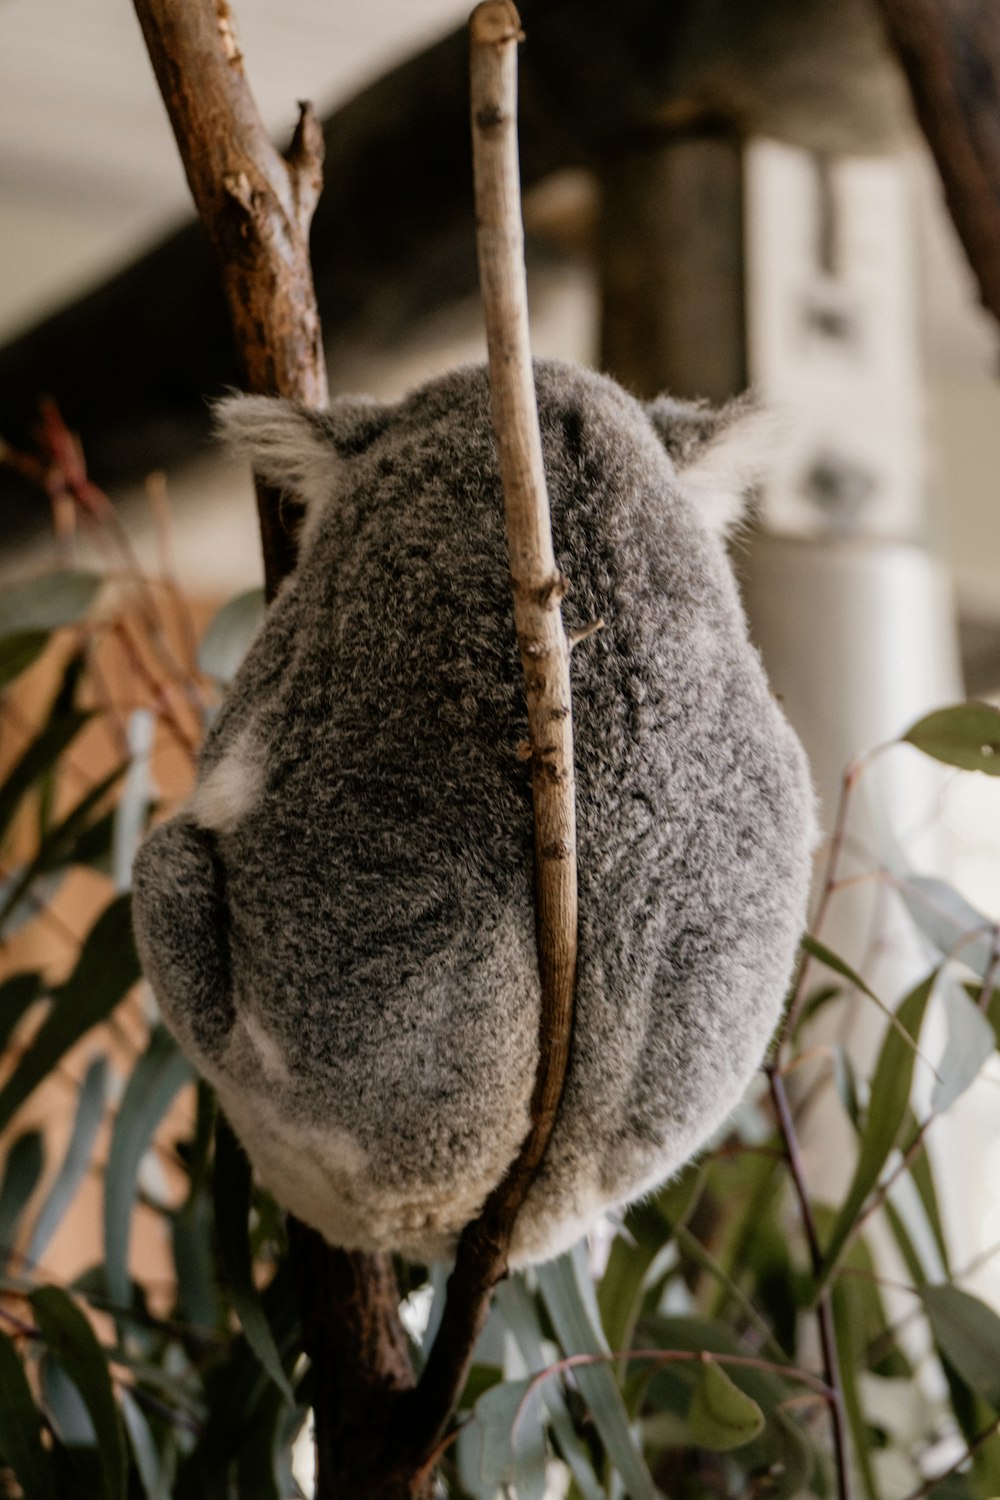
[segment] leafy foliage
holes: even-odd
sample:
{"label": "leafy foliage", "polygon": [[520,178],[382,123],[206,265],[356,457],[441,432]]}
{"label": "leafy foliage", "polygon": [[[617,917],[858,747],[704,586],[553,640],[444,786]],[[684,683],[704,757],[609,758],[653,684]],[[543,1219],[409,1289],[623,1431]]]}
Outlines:
{"label": "leafy foliage", "polygon": [[[935,954],[904,997],[886,997],[812,933],[805,939],[788,1020],[772,1062],[792,1098],[791,1124],[776,1115],[763,1086],[710,1151],[593,1244],[500,1287],[440,1470],[449,1497],[543,1499],[557,1483],[571,1499],[833,1495],[844,1456],[831,1441],[831,1404],[843,1407],[849,1439],[847,1482],[873,1500],[978,1500],[1000,1490],[1000,1318],[969,1291],[949,1258],[934,1163],[924,1150],[928,1127],[972,1085],[997,1048],[997,927],[942,882],[894,869],[891,887]],[[11,1053],[0,1084],[0,1125],[13,1126],[0,1179],[0,1236],[7,1265],[0,1287],[0,1490],[15,1480],[29,1500],[73,1494],[154,1500],[286,1499],[307,1487],[309,1462],[294,1455],[308,1416],[310,1378],[282,1214],[253,1183],[243,1152],[141,991],[126,891],[111,888],[108,871],[128,869],[130,832],[155,815],[143,737],[129,732],[137,694],[162,744],[188,758],[261,614],[256,594],[228,605],[200,641],[172,589],[139,577],[114,522],[88,494],[135,585],[119,609],[92,614],[101,579],[67,570],[9,591],[0,611],[0,682],[19,746],[0,781],[0,936],[55,920],[59,892],[83,870],[104,896],[97,916],[61,968],[16,967],[0,981],[0,1038]],[[851,992],[890,1014],[873,1057],[827,1048],[818,1087],[841,1113],[855,1155],[838,1201],[823,1202],[789,1170],[818,1088],[794,1088],[816,1018]],[[983,704],[930,714],[904,738],[950,765],[994,773],[998,714]],[[101,1171],[105,1259],[61,1285],[45,1270],[81,1191]],[[415,1266],[406,1286],[415,1348],[429,1339],[444,1278]],[[54,1075],[76,1092],[69,1138],[56,1151],[35,1106]],[[132,690],[128,711],[100,691],[102,651],[124,651]],[[52,661],[46,709],[19,723],[21,674]],[[140,1218],[154,1225],[165,1261],[148,1281],[134,1254]],[[929,1017],[937,1011],[945,1036],[930,1087],[919,1087]],[[831,1316],[839,1371],[820,1355],[817,1314]],[[106,762],[78,774],[99,729]]]}

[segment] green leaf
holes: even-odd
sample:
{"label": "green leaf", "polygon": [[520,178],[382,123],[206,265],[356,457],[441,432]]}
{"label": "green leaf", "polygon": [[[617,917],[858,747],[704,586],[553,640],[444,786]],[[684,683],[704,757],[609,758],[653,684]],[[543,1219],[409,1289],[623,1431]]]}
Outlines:
{"label": "green leaf", "polygon": [[[547,1410],[560,1451],[570,1469],[583,1500],[603,1500],[605,1492],[595,1473],[585,1446],[574,1426],[558,1379],[549,1378],[541,1386],[542,1399]],[[535,1303],[521,1277],[501,1283],[496,1292],[495,1305],[518,1345],[522,1356],[530,1372],[534,1374],[545,1369],[547,1363],[543,1342],[543,1334]]]}
{"label": "green leaf", "polygon": [[41,655],[49,640],[48,631],[26,631],[10,635],[0,640],[0,689],[4,688],[24,671]]}
{"label": "green leaf", "polygon": [[148,1500],[168,1500],[164,1474],[154,1439],[146,1418],[132,1394],[126,1389],[121,1390],[121,1406],[126,1430],[139,1475]]}
{"label": "green leaf", "polygon": [[201,672],[226,686],[232,681],[264,617],[266,609],[263,590],[258,588],[238,595],[221,608],[209,625],[201,641],[198,653],[198,664]]}
{"label": "green leaf", "polygon": [[939,988],[945,1011],[947,1027],[947,1039],[931,1098],[931,1107],[934,1112],[944,1112],[968,1089],[978,1076],[995,1049],[996,1041],[992,1026],[958,981],[945,970],[945,981]]}
{"label": "green leaf", "polygon": [[20,971],[0,984],[0,1048],[5,1047],[20,1021],[29,1008],[45,994],[45,986],[41,974],[35,971]]}
{"label": "green leaf", "polygon": [[744,1445],[757,1437],[764,1427],[764,1415],[757,1403],[744,1393],[714,1360],[706,1359],[688,1414],[688,1421],[693,1441],[699,1446],[716,1451],[724,1451]]}
{"label": "green leaf", "polygon": [[51,1459],[41,1442],[41,1419],[29,1386],[19,1354],[9,1338],[0,1332],[0,1461],[12,1469],[27,1500],[48,1500],[55,1495]]}
{"label": "green leaf", "polygon": [[0,912],[0,927],[5,924],[40,875],[63,868],[72,857],[74,848],[93,828],[93,815],[97,807],[121,778],[127,768],[124,764],[113,771],[81,798],[61,822],[50,829],[42,840],[33,859],[17,873],[16,878],[6,886]]}
{"label": "green leaf", "polygon": [[[609,1352],[600,1322],[583,1248],[579,1246],[572,1252],[537,1268],[538,1285],[561,1346],[566,1354],[599,1354]],[[575,1378],[609,1458],[619,1473],[632,1500],[655,1500],[656,1491],[641,1451],[630,1429],[627,1409],[613,1369],[608,1363],[575,1368]]]}
{"label": "green leaf", "polygon": [[88,1411],[96,1437],[101,1469],[102,1500],[125,1500],[127,1480],[127,1459],[121,1420],[115,1402],[107,1359],[87,1319],[67,1294],[57,1287],[49,1286],[33,1291],[30,1299],[37,1324],[51,1354],[75,1385]]}
{"label": "green leaf", "polygon": [[978,770],[991,775],[1000,775],[1000,711],[986,703],[971,702],[930,713],[912,726],[901,738],[939,761],[965,769]]}
{"label": "green leaf", "polygon": [[897,888],[914,922],[945,959],[953,956],[984,980],[992,964],[992,921],[974,907],[954,888],[938,878],[907,874],[897,878]]}
{"label": "green leaf", "polygon": [[165,1026],[159,1025],[152,1031],[147,1049],[132,1071],[115,1121],[105,1174],[104,1214],[105,1264],[108,1293],[113,1301],[123,1304],[130,1302],[128,1263],[129,1235],[137,1188],[137,1180],[140,1163],[158,1126],[177,1093],[195,1074]]}
{"label": "green leaf", "polygon": [[966,1384],[995,1411],[1000,1412],[1000,1316],[982,1301],[952,1285],[945,1284],[922,1287],[920,1292],[938,1349]]}
{"label": "green leaf", "polygon": [[823,1286],[833,1271],[869,1194],[875,1186],[906,1118],[915,1059],[914,1055],[926,1007],[937,976],[932,973],[901,1002],[895,1016],[906,1036],[905,1044],[896,1026],[887,1029],[871,1084],[867,1121],[859,1142],[859,1153],[854,1175],[845,1201],[836,1220],[825,1254],[817,1290]]}
{"label": "green leaf", "polygon": [[26,632],[47,632],[79,621],[86,615],[103,581],[99,574],[83,570],[59,570],[6,585],[0,596],[0,638]]}
{"label": "green leaf", "polygon": [[52,1006],[30,1046],[0,1092],[0,1129],[5,1127],[36,1086],[51,1072],[60,1059],[85,1033],[109,1015],[141,975],[132,933],[128,895],[114,899],[98,918],[85,941],[74,970],[64,984],[53,992]]}
{"label": "green leaf", "polygon": [[37,1265],[85,1176],[89,1166],[95,1139],[103,1117],[107,1085],[107,1058],[101,1054],[91,1062],[80,1088],[71,1136],[59,1171],[39,1211],[26,1252],[26,1259],[30,1266]]}
{"label": "green leaf", "polygon": [[290,1405],[294,1399],[253,1278],[249,1234],[249,1216],[251,1200],[251,1166],[221,1112],[217,1119],[214,1182],[215,1219],[220,1262],[232,1300],[247,1339],[262,1365]]}
{"label": "green leaf", "polygon": [[84,726],[93,716],[90,711],[71,710],[54,716],[27,746],[13,766],[0,786],[0,841],[4,838],[24,797],[34,784],[51,770]]}
{"label": "green leaf", "polygon": [[15,1242],[21,1218],[29,1200],[40,1180],[44,1166],[44,1152],[41,1131],[31,1130],[21,1135],[9,1149],[0,1187],[0,1260],[5,1266]]}
{"label": "green leaf", "polygon": [[545,1500],[545,1445],[540,1413],[540,1392],[537,1387],[529,1396],[534,1377],[496,1384],[477,1401],[474,1411],[474,1420],[481,1430],[482,1439],[479,1457],[479,1476],[487,1493],[506,1484],[513,1485],[520,1500]]}
{"label": "green leaf", "polygon": [[804,934],[801,939],[801,947],[810,955],[845,978],[856,988],[868,997],[887,1018],[891,1027],[896,1031],[900,1038],[914,1053],[918,1050],[916,1041],[909,1035],[896,1013],[876,994],[859,974],[834,952],[808,934]]}

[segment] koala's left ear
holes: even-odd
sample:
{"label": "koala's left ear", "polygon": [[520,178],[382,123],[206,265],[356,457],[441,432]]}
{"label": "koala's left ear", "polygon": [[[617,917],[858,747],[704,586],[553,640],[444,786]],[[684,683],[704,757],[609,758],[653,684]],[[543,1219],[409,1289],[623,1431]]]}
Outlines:
{"label": "koala's left ear", "polygon": [[362,451],[387,424],[387,409],[363,398],[340,400],[327,411],[315,411],[281,398],[233,394],[215,403],[213,410],[216,435],[233,450],[249,457],[258,479],[311,506],[328,499],[336,488],[338,473],[347,458]]}
{"label": "koala's left ear", "polygon": [[672,460],[700,518],[708,529],[725,535],[745,519],[751,490],[764,478],[770,466],[780,425],[774,413],[759,406],[753,397],[746,394],[720,408],[679,401],[664,395],[645,405],[648,417]]}

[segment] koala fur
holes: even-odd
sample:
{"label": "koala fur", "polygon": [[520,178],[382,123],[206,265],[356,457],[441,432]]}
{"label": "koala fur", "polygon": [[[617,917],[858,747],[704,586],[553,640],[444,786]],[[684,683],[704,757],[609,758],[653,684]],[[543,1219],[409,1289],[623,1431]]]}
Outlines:
{"label": "koala fur", "polygon": [[[427,1260],[447,1256],[525,1137],[537,1057],[539,1002],[533,897],[530,771],[516,750],[527,734],[486,371],[461,368],[392,406],[345,399],[321,415],[272,398],[230,398],[219,407],[220,428],[265,479],[307,502],[300,562],[279,593],[207,738],[192,798],[141,846],[134,874],[135,923],[144,966],[170,1026],[211,1083],[269,1190],[334,1244]],[[570,1246],[607,1207],[645,1193],[682,1165],[737,1104],[778,1018],[804,913],[813,825],[812,793],[802,750],[773,699],[747,632],[721,530],[739,516],[745,472],[759,468],[754,412],[741,403],[720,414],[663,398],[644,407],[610,380],[558,362],[538,362],[536,380],[556,554],[572,586],[563,608],[568,630],[606,622],[573,653],[580,911],[576,1020],[566,1087],[550,1147],[516,1224],[511,1264],[542,1260]]]}

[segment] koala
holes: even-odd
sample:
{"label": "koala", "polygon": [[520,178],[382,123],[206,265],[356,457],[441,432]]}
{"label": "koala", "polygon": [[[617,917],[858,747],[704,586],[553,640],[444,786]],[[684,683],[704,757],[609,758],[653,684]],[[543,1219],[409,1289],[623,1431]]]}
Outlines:
{"label": "koala", "polygon": [[[526,1137],[537,1060],[540,996],[535,937],[532,812],[524,687],[513,625],[502,499],[484,367],[464,367],[390,405],[344,398],[322,414],[266,397],[230,397],[217,408],[221,431],[265,480],[306,503],[299,563],[278,594],[207,737],[191,798],[141,845],[134,869],[135,927],[144,967],[168,1023],[217,1094],[263,1181],[280,1202],[338,1246],[431,1261],[447,1257]],[[606,377],[545,360],[534,369],[556,554],[571,586],[563,610],[569,632],[604,621],[572,654],[579,868],[579,946],[575,1020],[566,1085],[548,1151],[516,1221],[511,1265],[545,1260],[571,1245],[607,1209],[646,1193],[678,1169],[732,1111],[762,1057],[780,1010],[805,912],[814,806],[804,753],[773,698],[747,629],[724,543],[761,461],[760,415],[741,402],[717,412],[665,398],[643,405]]]}

